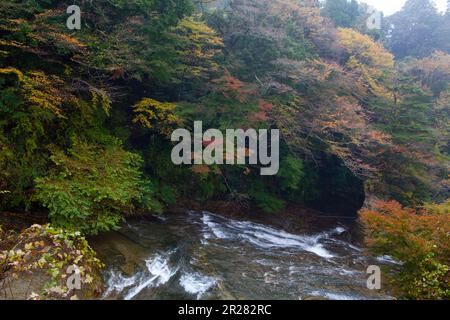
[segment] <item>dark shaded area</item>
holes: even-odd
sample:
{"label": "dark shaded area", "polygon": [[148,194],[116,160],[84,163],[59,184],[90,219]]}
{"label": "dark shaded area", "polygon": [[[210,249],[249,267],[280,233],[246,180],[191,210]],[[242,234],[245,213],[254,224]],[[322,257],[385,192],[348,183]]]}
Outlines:
{"label": "dark shaded area", "polygon": [[319,179],[317,183],[317,189],[319,192],[318,198],[310,202],[310,204],[313,208],[324,212],[348,216],[356,216],[358,211],[362,208],[365,200],[364,182],[353,174],[346,168],[341,163],[337,158],[329,158],[324,162],[325,164],[318,169],[318,175]]}

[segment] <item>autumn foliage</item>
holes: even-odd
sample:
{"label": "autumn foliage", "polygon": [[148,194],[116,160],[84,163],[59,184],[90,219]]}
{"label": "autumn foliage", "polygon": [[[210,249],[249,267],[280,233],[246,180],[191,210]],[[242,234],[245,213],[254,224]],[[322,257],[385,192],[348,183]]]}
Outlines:
{"label": "autumn foliage", "polygon": [[405,298],[434,299],[450,299],[450,202],[439,205],[429,205],[419,210],[405,208],[395,201],[376,203],[373,210],[366,209],[361,211],[361,219],[366,232],[366,244],[371,251],[379,255],[388,255],[402,263],[400,272],[394,275],[393,279],[396,290],[399,291],[399,295]]}
{"label": "autumn foliage", "polygon": [[[405,263],[399,287],[403,297],[436,298],[445,296],[449,252],[448,205],[422,206],[429,201],[442,202],[450,196],[450,83],[449,14],[434,13],[430,0],[408,0],[403,11],[389,19],[391,35],[375,35],[364,28],[366,8],[359,1],[269,0],[196,1],[190,0],[120,0],[76,1],[82,8],[82,30],[68,30],[66,9],[73,1],[39,0],[1,0],[0,5],[0,211],[47,211],[51,222],[60,227],[91,233],[116,229],[126,215],[146,211],[161,212],[164,206],[181,198],[200,201],[211,199],[242,199],[252,201],[266,212],[278,212],[289,202],[335,212],[341,206],[344,214],[354,215],[363,204],[366,194],[400,202],[379,203],[375,209],[362,211],[362,220],[367,230],[367,243],[376,253],[389,254]],[[176,166],[171,160],[171,132],[177,128],[192,129],[193,123],[201,119],[205,128],[232,129],[280,129],[280,170],[277,176],[267,179],[257,174],[256,165],[222,166]],[[426,31],[432,21],[447,21],[433,31]],[[349,9],[344,17],[338,11],[343,6]],[[421,19],[428,12],[437,19]],[[222,141],[204,141],[205,147]],[[235,156],[225,153],[226,160]]]}

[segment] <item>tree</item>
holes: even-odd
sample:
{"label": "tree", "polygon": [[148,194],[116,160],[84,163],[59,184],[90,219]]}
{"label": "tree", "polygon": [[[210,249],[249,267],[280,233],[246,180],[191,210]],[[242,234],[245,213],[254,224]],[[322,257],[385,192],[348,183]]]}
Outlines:
{"label": "tree", "polygon": [[[172,96],[178,98],[188,89],[190,97],[195,96],[197,87],[204,92],[208,88],[200,84],[219,68],[214,56],[220,52],[222,45],[221,39],[197,17],[188,17],[194,9],[190,0],[162,1],[109,1],[83,2],[83,28],[78,32],[68,31],[65,25],[67,1],[30,1],[24,2],[11,0],[0,4],[0,19],[2,31],[0,37],[0,118],[0,190],[9,191],[0,197],[1,209],[13,208],[30,210],[36,204],[35,191],[35,179],[47,175],[52,163],[50,159],[51,151],[55,147],[66,151],[73,138],[79,138],[92,144],[105,147],[112,142],[110,128],[124,140],[132,138],[132,134],[140,135],[143,130],[134,130],[133,122],[145,124],[145,113],[153,110],[133,110],[134,103],[146,98],[149,91],[154,95],[166,93],[165,102]],[[105,126],[106,120],[115,124],[110,127]],[[175,118],[169,114],[169,121]]]}
{"label": "tree", "polygon": [[265,74],[273,68],[273,63],[280,58],[286,58],[296,60],[304,60],[312,57],[315,50],[320,50],[327,54],[332,54],[330,48],[334,42],[333,30],[328,20],[321,16],[319,7],[308,1],[256,0],[233,0],[225,9],[213,11],[207,18],[208,24],[219,32],[225,43],[225,53],[231,58],[227,60],[232,64],[228,71],[234,74],[235,70],[244,81],[254,81],[256,76],[261,79]]}
{"label": "tree", "polygon": [[395,201],[389,202],[378,202],[373,209],[365,209],[361,211],[361,220],[365,228],[367,245],[372,252],[378,255],[389,255],[401,263],[400,273],[393,276],[395,287],[399,296],[408,299],[446,299],[450,298],[449,278],[450,274],[450,247],[448,237],[450,230],[450,205],[448,201],[439,205],[428,205],[419,210],[405,208]]}
{"label": "tree", "polygon": [[338,27],[348,28],[355,27],[357,23],[360,14],[358,2],[355,0],[326,0],[323,6],[322,10],[322,14],[330,18],[334,23]]}
{"label": "tree", "polygon": [[393,98],[387,87],[392,80],[392,76],[394,72],[394,57],[379,43],[375,42],[369,37],[351,29],[339,29],[338,34],[339,42],[346,54],[345,63],[346,67],[360,73],[361,77],[364,81],[366,87],[376,95],[388,99]]}
{"label": "tree", "polygon": [[448,38],[441,38],[441,33],[447,34],[449,29],[442,30],[443,18],[439,13],[431,0],[408,0],[400,11],[388,18],[386,25],[388,26],[386,42],[391,51],[398,60],[408,56],[412,56],[421,58],[430,54],[436,50],[448,50]]}

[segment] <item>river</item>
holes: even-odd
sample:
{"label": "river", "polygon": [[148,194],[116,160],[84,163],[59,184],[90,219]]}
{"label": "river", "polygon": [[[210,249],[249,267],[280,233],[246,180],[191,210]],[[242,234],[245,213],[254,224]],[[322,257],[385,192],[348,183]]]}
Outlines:
{"label": "river", "polygon": [[367,289],[366,283],[367,279],[366,270],[369,265],[384,263],[381,259],[375,261],[365,255],[358,240],[353,236],[357,224],[352,220],[334,220],[323,230],[318,232],[290,233],[260,222],[232,219],[207,212],[188,212],[184,214],[170,214],[163,218],[135,219],[126,223],[119,232],[112,232],[97,238],[91,243],[107,266],[104,274],[106,285],[104,299],[220,299],[328,299],[337,300],[360,299],[391,299],[386,293]]}

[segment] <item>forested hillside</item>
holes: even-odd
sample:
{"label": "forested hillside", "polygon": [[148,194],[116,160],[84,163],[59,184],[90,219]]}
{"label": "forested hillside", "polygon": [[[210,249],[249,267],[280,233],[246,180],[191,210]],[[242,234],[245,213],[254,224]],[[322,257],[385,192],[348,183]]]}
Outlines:
{"label": "forested hillside", "polygon": [[[354,1],[276,0],[232,0],[228,1],[174,0],[101,0],[95,1],[3,0],[0,4],[0,211],[46,212],[53,226],[90,235],[118,228],[125,217],[145,213],[163,213],[166,207],[187,199],[191,201],[222,200],[257,207],[268,214],[280,214],[287,205],[296,204],[353,215],[366,203],[371,211],[364,215],[373,245],[381,230],[374,227],[379,211],[371,206],[373,199],[395,200],[405,207],[417,209],[445,203],[449,197],[450,105],[450,11],[439,13],[429,0],[408,0],[402,11],[383,19],[382,30],[367,30],[367,7]],[[211,165],[175,166],[171,160],[171,132],[178,127],[192,129],[195,120],[201,120],[206,128],[276,128],[281,130],[280,172],[274,177],[262,177],[257,165]],[[442,205],[439,218],[442,234],[438,242],[445,248],[430,258],[434,241],[417,260],[436,259],[441,266],[449,265],[448,206]],[[73,4],[81,6],[81,30],[68,30],[66,8]],[[441,297],[449,294],[448,282],[439,288]],[[439,280],[448,278],[448,268],[440,269]],[[409,292],[409,298],[424,294]],[[378,249],[387,243],[380,240]],[[403,251],[398,258],[408,257]]]}

